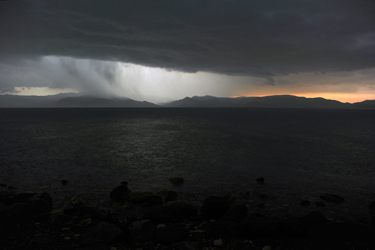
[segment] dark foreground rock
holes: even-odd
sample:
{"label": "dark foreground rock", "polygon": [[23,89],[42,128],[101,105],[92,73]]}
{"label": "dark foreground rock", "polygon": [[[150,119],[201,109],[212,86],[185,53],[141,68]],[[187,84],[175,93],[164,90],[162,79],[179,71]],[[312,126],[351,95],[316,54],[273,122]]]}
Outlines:
{"label": "dark foreground rock", "polygon": [[[248,249],[252,250],[273,249],[355,249],[375,249],[375,223],[361,224],[348,221],[327,219],[323,212],[324,208],[313,206],[303,207],[298,203],[294,205],[301,209],[316,209],[320,211],[306,212],[304,216],[295,217],[290,215],[283,217],[266,216],[254,211],[255,204],[251,207],[248,200],[224,197],[208,197],[203,203],[200,210],[198,205],[183,200],[174,193],[172,195],[175,200],[166,202],[168,191],[163,191],[164,195],[145,192],[133,195],[125,184],[117,191],[121,198],[121,202],[116,201],[103,207],[97,204],[90,203],[77,196],[72,198],[62,209],[51,208],[53,196],[45,194],[8,195],[3,201],[8,202],[12,199],[11,206],[3,203],[0,212],[0,246],[4,249],[10,250],[17,249],[49,249],[54,250],[77,249],[81,250],[88,249],[134,250],[139,249],[190,250],[201,249]],[[148,202],[155,199],[159,201],[155,202]],[[254,198],[259,199],[258,193]],[[265,209],[269,208],[268,203]],[[326,204],[332,206],[336,204]]]}

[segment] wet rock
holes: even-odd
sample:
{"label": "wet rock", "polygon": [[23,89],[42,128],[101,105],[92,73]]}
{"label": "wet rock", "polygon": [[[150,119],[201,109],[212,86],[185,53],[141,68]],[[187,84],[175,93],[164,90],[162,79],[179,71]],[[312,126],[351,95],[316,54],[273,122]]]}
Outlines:
{"label": "wet rock", "polygon": [[156,226],[153,224],[151,220],[143,220],[139,221],[136,221],[132,223],[131,232],[131,239],[135,242],[144,242],[151,241],[153,238]]}
{"label": "wet rock", "polygon": [[323,202],[315,202],[315,205],[318,207],[325,207],[325,203]]}
{"label": "wet rock", "polygon": [[110,224],[104,221],[101,221],[96,225],[89,229],[89,230],[86,234],[82,236],[82,244],[94,244],[112,242],[117,239],[124,236],[124,234],[122,230],[118,227],[112,224]]}
{"label": "wet rock", "polygon": [[37,212],[34,207],[30,204],[26,203],[17,203],[12,205],[6,209],[0,212],[0,221],[3,223],[11,223],[15,221],[20,222],[25,222],[30,221]]}
{"label": "wet rock", "polygon": [[197,216],[198,212],[198,209],[192,204],[188,202],[181,200],[177,201],[171,201],[165,204],[164,206],[170,209],[171,212],[177,217],[181,219],[186,219],[195,216]]}
{"label": "wet rock", "polygon": [[373,211],[375,211],[375,201],[372,201],[369,205],[369,209]]}
{"label": "wet rock", "polygon": [[69,222],[70,220],[71,222],[71,217],[64,214],[58,214],[52,218],[52,224],[56,226],[62,226]]}
{"label": "wet rock", "polygon": [[166,203],[172,201],[178,200],[179,198],[178,194],[176,192],[172,191],[168,191],[166,197],[165,196],[165,201]]}
{"label": "wet rock", "polygon": [[37,198],[32,202],[32,206],[33,206],[36,212],[37,213],[39,214],[48,212],[52,209],[50,205],[46,200],[41,198]]}
{"label": "wet rock", "polygon": [[345,199],[337,195],[331,194],[324,194],[326,195],[321,195],[320,197],[321,199],[326,201],[327,202],[338,204],[342,203],[344,200]]}
{"label": "wet rock", "polygon": [[263,216],[250,216],[246,218],[241,222],[242,226],[240,232],[241,237],[246,238],[264,238],[278,236],[283,231],[283,227],[280,223],[280,221],[276,219]]}
{"label": "wet rock", "polygon": [[53,202],[52,204],[52,198],[50,194],[46,192],[45,192],[41,194],[40,193],[39,198],[46,200],[49,204],[52,209]]}
{"label": "wet rock", "polygon": [[207,236],[210,238],[215,238],[234,237],[238,237],[242,228],[240,223],[233,222],[229,221],[213,221],[205,224],[204,227],[206,230]]}
{"label": "wet rock", "polygon": [[177,250],[200,250],[202,249],[200,245],[196,242],[179,242],[174,245]]}
{"label": "wet rock", "polygon": [[129,196],[129,200],[134,203],[138,204],[157,205],[161,205],[162,203],[162,198],[159,196],[151,192],[138,192],[134,193],[131,193]]}
{"label": "wet rock", "polygon": [[237,205],[231,209],[223,216],[222,220],[237,222],[241,222],[240,221],[248,216],[248,210],[246,205],[244,204],[241,204]]}
{"label": "wet rock", "polygon": [[7,205],[12,205],[18,203],[31,203],[31,198],[37,194],[34,193],[21,193],[9,198],[3,202]]}
{"label": "wet rock", "polygon": [[185,241],[188,239],[189,235],[185,229],[184,225],[176,224],[171,224],[165,227],[160,227],[156,230],[154,239],[156,243],[165,244],[170,244],[172,243]]}
{"label": "wet rock", "polygon": [[260,203],[256,205],[257,208],[264,209],[265,208],[265,204],[264,203]]}
{"label": "wet rock", "polygon": [[229,205],[228,204],[224,199],[220,197],[211,196],[207,198],[206,199],[201,208],[202,215],[204,219],[218,219],[222,217],[229,209]]}
{"label": "wet rock", "polygon": [[163,206],[159,206],[161,207],[156,207],[146,213],[144,216],[145,219],[151,219],[151,220],[154,224],[167,223],[175,223],[180,221],[180,220],[175,214],[171,208]]}
{"label": "wet rock", "polygon": [[110,198],[116,201],[124,201],[128,199],[129,197],[130,191],[127,186],[128,185],[122,185],[117,187],[110,192]]}
{"label": "wet rock", "polygon": [[184,179],[181,177],[172,177],[174,178],[170,178],[169,181],[174,185],[179,186],[177,185],[182,185],[184,183]]}
{"label": "wet rock", "polygon": [[262,177],[258,178],[257,177],[256,182],[263,184],[265,181],[266,180]]}
{"label": "wet rock", "polygon": [[54,249],[58,244],[57,242],[52,239],[48,238],[41,237],[43,238],[35,238],[30,240],[28,244],[28,249],[34,249],[47,250]]}
{"label": "wet rock", "polygon": [[308,200],[303,200],[300,202],[301,206],[309,206],[310,205],[310,201]]}
{"label": "wet rock", "polygon": [[270,197],[266,194],[262,194],[260,195],[259,196],[260,199],[266,199]]}

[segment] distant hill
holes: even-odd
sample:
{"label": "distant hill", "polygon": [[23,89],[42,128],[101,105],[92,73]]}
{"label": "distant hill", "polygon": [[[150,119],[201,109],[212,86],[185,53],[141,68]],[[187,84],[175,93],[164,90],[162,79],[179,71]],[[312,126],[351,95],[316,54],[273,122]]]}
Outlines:
{"label": "distant hill", "polygon": [[127,98],[103,98],[91,96],[80,96],[77,94],[72,93],[68,94],[63,94],[47,96],[28,96],[6,95],[0,95],[0,107],[66,107],[157,107],[157,105],[149,102],[145,102],[137,101]]}
{"label": "distant hill", "polygon": [[127,98],[117,98],[111,99],[103,98],[88,96],[83,96],[79,97],[69,97],[58,100],[49,104],[50,107],[157,107],[157,105],[149,102],[142,101],[137,101]]}
{"label": "distant hill", "polygon": [[190,98],[190,97],[168,103],[163,106],[168,107],[233,107],[256,108],[304,108],[327,109],[350,109],[375,108],[374,101],[368,101],[352,104],[346,103],[342,103],[338,101],[321,98],[309,98],[286,95],[275,95],[277,96],[255,97],[245,97],[231,98],[207,96],[199,97],[195,96]]}
{"label": "distant hill", "polygon": [[264,108],[299,108],[322,109],[375,109],[375,100],[369,100],[352,104],[348,103],[342,103],[338,101],[321,98],[308,98],[289,95],[281,95],[261,97],[242,97],[234,98],[207,96],[197,97],[199,96],[187,97],[161,105],[157,105],[146,101],[137,101],[127,98],[107,98],[91,96],[83,96],[73,93],[46,96],[28,96],[6,95],[0,95],[0,108],[9,107],[194,107],[201,108],[205,107]]}

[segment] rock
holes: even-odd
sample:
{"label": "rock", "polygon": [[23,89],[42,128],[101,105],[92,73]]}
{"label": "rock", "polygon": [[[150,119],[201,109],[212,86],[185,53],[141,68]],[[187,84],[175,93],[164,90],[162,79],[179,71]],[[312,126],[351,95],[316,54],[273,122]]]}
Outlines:
{"label": "rock", "polygon": [[52,204],[52,198],[50,194],[46,192],[45,192],[41,194],[40,193],[39,198],[46,200],[49,204],[52,209],[53,202]]}
{"label": "rock", "polygon": [[110,192],[110,198],[116,201],[124,201],[128,199],[129,197],[130,191],[127,186],[128,185],[122,185],[117,187]]}
{"label": "rock", "polygon": [[106,243],[111,242],[123,236],[124,236],[124,234],[120,228],[112,224],[110,224],[104,221],[101,221],[96,225],[89,229],[87,233],[82,237],[82,244],[91,244]]}
{"label": "rock", "polygon": [[258,178],[257,177],[256,182],[263,184],[265,181],[266,180],[262,177]]}
{"label": "rock", "polygon": [[266,245],[268,246],[265,246],[261,249],[264,250],[272,250],[273,249],[272,246]]}
{"label": "rock", "polygon": [[189,237],[189,235],[185,229],[185,225],[175,224],[169,224],[171,225],[165,227],[157,228],[154,239],[156,243],[163,244],[170,244],[172,243],[186,241]]}
{"label": "rock", "polygon": [[152,222],[157,225],[157,224],[164,223],[175,223],[180,221],[180,219],[176,216],[171,208],[163,206],[159,206],[161,207],[156,207],[146,213],[144,216],[145,219],[151,219]]}
{"label": "rock", "polygon": [[246,205],[244,204],[241,204],[237,205],[231,209],[226,213],[224,215],[222,218],[222,220],[237,222],[241,222],[240,221],[248,216],[248,210]]}
{"label": "rock", "polygon": [[52,220],[52,224],[56,226],[62,226],[69,222],[70,220],[71,222],[71,217],[64,214],[57,214]]}
{"label": "rock", "polygon": [[134,193],[131,193],[129,196],[129,200],[134,203],[138,204],[157,205],[161,205],[162,203],[162,198],[159,196],[151,192],[138,192]]}
{"label": "rock", "polygon": [[182,200],[177,200],[179,201],[171,201],[165,204],[164,206],[170,209],[171,212],[177,217],[181,219],[186,219],[190,217],[197,216],[198,212],[198,209],[192,204]]}
{"label": "rock", "polygon": [[11,223],[16,221],[19,222],[27,222],[31,220],[37,213],[35,209],[31,204],[25,203],[17,203],[12,205],[6,209],[0,212],[0,221],[3,223]]}
{"label": "rock", "polygon": [[337,195],[331,194],[324,194],[326,195],[322,195],[319,197],[327,202],[338,204],[342,203],[344,200],[343,198]]}
{"label": "rock", "polygon": [[178,242],[180,243],[175,243],[175,246],[176,250],[200,250],[202,249],[198,243],[196,242]]}
{"label": "rock", "polygon": [[372,201],[369,205],[369,209],[373,211],[375,211],[375,201]]}
{"label": "rock", "polygon": [[32,206],[33,206],[36,212],[37,213],[39,214],[48,212],[52,209],[50,205],[46,200],[41,198],[37,198],[32,202]]}
{"label": "rock", "polygon": [[213,221],[205,224],[204,227],[206,231],[208,238],[219,238],[238,237],[242,228],[240,223],[233,222],[229,221]]}
{"label": "rock", "polygon": [[301,206],[309,206],[310,205],[310,201],[308,200],[303,200],[300,202]]}
{"label": "rock", "polygon": [[7,185],[2,183],[1,182],[0,187],[7,187]]}
{"label": "rock", "polygon": [[202,215],[204,219],[218,219],[222,217],[229,209],[229,205],[228,204],[224,199],[220,197],[211,196],[207,198],[206,199],[201,208]]}
{"label": "rock", "polygon": [[172,201],[178,200],[179,198],[178,194],[176,192],[172,191],[168,191],[166,197],[165,196],[165,201],[166,203]]}
{"label": "rock", "polygon": [[66,184],[67,186],[68,181],[64,179],[65,180],[61,180],[60,183],[65,186]]}
{"label": "rock", "polygon": [[256,205],[257,208],[264,209],[265,208],[265,204],[264,203],[260,203]]}
{"label": "rock", "polygon": [[193,241],[197,241],[203,239],[207,238],[206,237],[206,232],[203,230],[192,230],[194,231],[190,231],[190,239]]}
{"label": "rock", "polygon": [[323,202],[315,202],[315,205],[318,207],[325,207],[325,203]]}
{"label": "rock", "polygon": [[223,243],[222,239],[216,239],[218,240],[214,240],[213,243],[215,246],[221,246]]}
{"label": "rock", "polygon": [[170,178],[169,180],[172,184],[177,185],[175,186],[182,185],[184,183],[184,179],[181,177],[172,177],[174,178]]}
{"label": "rock", "polygon": [[259,196],[260,199],[266,199],[270,197],[266,194],[262,194],[260,195]]}
{"label": "rock", "polygon": [[11,197],[10,197],[3,202],[7,205],[12,205],[18,203],[31,203],[31,198],[37,194],[34,193],[21,193]]}
{"label": "rock", "polygon": [[151,241],[153,238],[156,226],[155,228],[155,226],[152,222],[151,220],[143,220],[139,221],[136,221],[132,223],[131,232],[131,239],[135,242],[144,242]]}

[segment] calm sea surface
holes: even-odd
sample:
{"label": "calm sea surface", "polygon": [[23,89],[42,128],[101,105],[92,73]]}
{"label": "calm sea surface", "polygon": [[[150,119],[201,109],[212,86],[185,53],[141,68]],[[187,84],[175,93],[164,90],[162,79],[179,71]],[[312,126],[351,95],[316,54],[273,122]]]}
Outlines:
{"label": "calm sea surface", "polygon": [[[340,205],[329,204],[323,209],[329,216],[364,217],[369,216],[368,205],[375,197],[375,110],[305,110],[283,109],[163,109],[118,109],[106,108],[102,109],[0,109],[0,183],[15,186],[21,191],[38,191],[49,192],[58,200],[79,194],[83,198],[105,202],[109,200],[109,192],[123,180],[127,180],[132,191],[158,191],[164,189],[175,190],[185,198],[201,201],[209,195],[239,194],[249,191],[251,195],[248,204],[251,210],[259,201],[258,195],[264,193],[269,195],[264,212],[280,211],[287,213],[301,213],[299,202],[302,198],[309,198],[312,202],[320,200],[319,196],[326,193],[341,195],[346,201]],[[186,182],[180,187],[174,187],[167,179],[175,176],[182,176]],[[263,185],[256,183],[255,179],[262,176],[267,180]],[[64,186],[59,182],[63,179],[69,180],[68,185]],[[316,208],[313,204],[307,210]]]}

